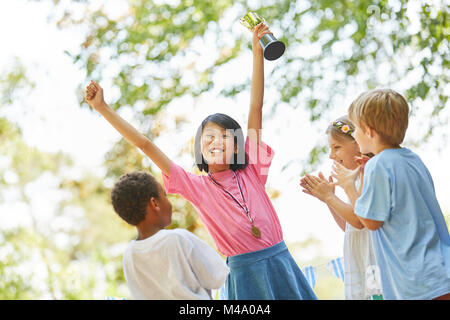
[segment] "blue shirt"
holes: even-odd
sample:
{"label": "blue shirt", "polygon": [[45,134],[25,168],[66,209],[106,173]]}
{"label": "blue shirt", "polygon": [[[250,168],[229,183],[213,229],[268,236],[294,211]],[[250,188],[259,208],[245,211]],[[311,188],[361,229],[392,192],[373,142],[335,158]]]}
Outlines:
{"label": "blue shirt", "polygon": [[450,237],[440,208],[436,198],[432,179],[429,172],[419,157],[408,148],[384,150],[368,161],[365,167],[363,188],[362,193],[355,205],[355,213],[364,218],[384,222],[380,228],[371,232],[371,237],[376,261],[380,271],[384,299],[431,299],[446,294],[450,292],[450,268],[449,259]]}

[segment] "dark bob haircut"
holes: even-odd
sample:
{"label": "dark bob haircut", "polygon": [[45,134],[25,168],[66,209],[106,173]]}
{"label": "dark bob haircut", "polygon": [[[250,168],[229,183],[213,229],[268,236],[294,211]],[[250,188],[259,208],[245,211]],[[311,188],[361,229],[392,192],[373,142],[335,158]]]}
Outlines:
{"label": "dark bob haircut", "polygon": [[248,164],[248,158],[245,152],[245,142],[244,137],[241,126],[240,127],[239,123],[229,116],[225,114],[219,113],[215,113],[205,118],[199,127],[196,134],[195,141],[194,151],[195,155],[195,163],[200,171],[209,172],[209,167],[201,152],[201,145],[200,141],[203,130],[207,123],[212,122],[228,130],[233,134],[234,140],[234,144],[237,145],[238,152],[234,154],[233,159],[231,159],[230,168],[233,171],[240,170],[246,168]]}
{"label": "dark bob haircut", "polygon": [[147,205],[152,197],[158,199],[159,197],[159,184],[153,176],[145,172],[139,171],[122,175],[114,186],[111,192],[111,202],[116,213],[125,221],[129,224],[135,226],[145,219]]}

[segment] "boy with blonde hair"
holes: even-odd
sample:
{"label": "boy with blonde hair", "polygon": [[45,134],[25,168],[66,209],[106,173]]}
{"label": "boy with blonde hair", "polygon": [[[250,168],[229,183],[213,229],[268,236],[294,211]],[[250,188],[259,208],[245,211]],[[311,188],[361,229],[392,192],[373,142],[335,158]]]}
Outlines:
{"label": "boy with blonde hair", "polygon": [[370,230],[377,265],[381,270],[380,275],[384,299],[450,299],[450,237],[441,210],[437,201],[431,175],[419,157],[409,149],[401,147],[408,125],[409,106],[401,94],[389,89],[379,89],[362,93],[351,105],[347,114],[355,127],[354,136],[363,154],[372,153],[376,155],[364,165],[364,185],[360,196],[354,204],[354,212],[363,225]]}

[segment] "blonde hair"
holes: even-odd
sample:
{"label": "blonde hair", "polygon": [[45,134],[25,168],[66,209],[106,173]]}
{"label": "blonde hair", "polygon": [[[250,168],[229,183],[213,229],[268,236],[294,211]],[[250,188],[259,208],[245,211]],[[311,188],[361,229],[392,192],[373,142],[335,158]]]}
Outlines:
{"label": "blonde hair", "polygon": [[[341,141],[345,141],[347,140],[351,141],[355,141],[352,135],[351,136],[351,132],[354,132],[355,128],[347,116],[342,116],[331,123],[327,128],[325,133],[330,135],[334,138]],[[347,133],[344,132],[340,127],[335,124],[340,122],[343,126],[344,125],[348,126],[351,131]]]}
{"label": "blonde hair", "polygon": [[408,125],[409,107],[407,102],[403,96],[391,89],[377,89],[362,93],[358,98],[351,103],[348,112],[349,119],[356,125],[361,128],[368,127],[374,129],[381,138],[383,142],[393,146],[398,146],[403,142]]}

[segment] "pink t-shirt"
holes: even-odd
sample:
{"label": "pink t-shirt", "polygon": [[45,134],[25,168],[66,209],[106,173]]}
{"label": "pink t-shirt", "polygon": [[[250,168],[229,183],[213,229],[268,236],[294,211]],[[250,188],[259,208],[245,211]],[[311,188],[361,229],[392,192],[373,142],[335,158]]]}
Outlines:
{"label": "pink t-shirt", "polygon": [[[254,225],[260,229],[262,237],[256,238],[251,234],[251,224],[244,210],[225,192],[206,175],[197,175],[189,172],[172,162],[170,170],[170,177],[163,174],[163,180],[167,193],[175,193],[179,194],[192,203],[199,213],[201,219],[214,240],[219,252],[228,257],[263,249],[276,244],[283,240],[282,230],[275,210],[265,190],[268,172],[274,153],[271,148],[262,142],[258,144],[247,137],[245,148],[248,158],[249,164],[245,169],[236,171],[251,216],[254,220]],[[219,183],[242,204],[243,200],[232,169],[212,174],[215,180]]]}

